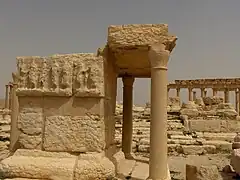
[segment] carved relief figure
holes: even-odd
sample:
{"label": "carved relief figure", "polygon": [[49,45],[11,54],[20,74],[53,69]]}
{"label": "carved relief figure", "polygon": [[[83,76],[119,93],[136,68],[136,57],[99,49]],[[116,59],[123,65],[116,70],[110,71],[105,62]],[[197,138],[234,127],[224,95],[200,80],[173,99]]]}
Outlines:
{"label": "carved relief figure", "polygon": [[24,64],[24,62],[21,58],[21,60],[18,60],[18,65],[17,63],[18,68],[19,78],[19,87],[21,88],[25,88],[27,87],[28,75],[28,68],[27,64]]}
{"label": "carved relief figure", "polygon": [[59,65],[55,59],[52,60],[51,68],[51,72],[52,88],[55,89],[59,89],[59,81],[60,69]]}
{"label": "carved relief figure", "polygon": [[38,80],[38,72],[39,74],[38,70],[37,63],[36,65],[34,58],[31,63],[29,73],[28,72],[29,86],[32,90],[33,89],[37,88]]}
{"label": "carved relief figure", "polygon": [[88,87],[88,83],[91,71],[91,68],[90,67],[86,68],[82,67],[83,68],[79,68],[79,70],[77,74],[77,82],[79,83],[79,87],[78,90],[83,90],[85,91],[89,89]]}
{"label": "carved relief figure", "polygon": [[47,60],[45,59],[43,59],[41,72],[39,76],[39,80],[40,88],[45,89],[49,88],[48,87],[47,76],[48,78],[48,71]]}
{"label": "carved relief figure", "polygon": [[64,63],[63,67],[62,68],[61,78],[60,76],[61,80],[61,88],[64,89],[70,88],[71,87],[70,83],[71,85],[71,68],[72,68],[70,64],[68,63]]}

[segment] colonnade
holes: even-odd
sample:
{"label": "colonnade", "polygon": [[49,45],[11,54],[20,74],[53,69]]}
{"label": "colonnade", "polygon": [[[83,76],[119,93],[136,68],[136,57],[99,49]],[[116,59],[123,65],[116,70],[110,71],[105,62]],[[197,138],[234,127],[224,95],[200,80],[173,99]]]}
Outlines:
{"label": "colonnade", "polygon": [[[168,99],[167,92],[167,66],[169,58],[169,51],[165,50],[165,45],[154,45],[149,50],[149,59],[151,67],[151,111],[150,134],[150,148],[149,171],[149,180],[170,180],[170,175],[168,167],[167,148],[167,103]],[[133,95],[133,89],[134,77],[130,76],[126,76],[122,78],[123,82],[123,115],[122,138],[122,150],[124,153],[126,159],[133,159],[134,157],[132,153],[132,143],[133,121],[132,117]]]}
{"label": "colonnade", "polygon": [[[217,96],[218,92],[220,91],[224,91],[224,101],[225,103],[229,103],[230,102],[229,99],[229,94],[230,90],[228,89],[220,90],[213,88],[212,89],[212,96]],[[235,104],[236,110],[239,114],[240,112],[240,106],[239,104],[240,100],[240,96],[239,89],[235,89],[234,92],[235,90]],[[188,100],[191,101],[195,101],[197,97],[196,95],[196,91],[192,90],[197,88],[188,88]],[[207,97],[208,90],[207,92],[206,88],[200,88],[201,92],[201,97],[204,98],[202,97]],[[176,92],[176,97],[179,97],[180,99],[180,92],[181,88],[175,88]],[[171,88],[168,88],[168,92],[170,89]]]}

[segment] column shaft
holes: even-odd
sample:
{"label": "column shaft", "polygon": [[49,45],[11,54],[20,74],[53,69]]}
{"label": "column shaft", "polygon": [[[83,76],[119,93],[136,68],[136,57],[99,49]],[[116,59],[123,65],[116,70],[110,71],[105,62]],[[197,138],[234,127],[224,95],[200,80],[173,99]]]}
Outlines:
{"label": "column shaft", "polygon": [[129,159],[133,157],[131,155],[132,151],[132,135],[133,127],[132,116],[133,98],[133,86],[134,78],[132,77],[123,77],[123,117],[122,136],[122,149],[124,153],[126,158]]}
{"label": "column shaft", "polygon": [[193,91],[193,101],[196,101],[196,97],[197,99],[196,95],[196,91]]}
{"label": "column shaft", "polygon": [[201,88],[201,98],[205,97],[204,96],[204,89],[206,88]]}
{"label": "column shaft", "polygon": [[224,101],[225,103],[229,103],[229,92],[230,91],[226,90],[224,92]]}
{"label": "column shaft", "polygon": [[149,53],[149,57],[151,64],[151,111],[150,134],[150,148],[149,171],[149,179],[154,180],[170,180],[170,177],[168,168],[168,164],[167,151],[168,151],[167,144],[167,95],[166,97],[167,91],[167,65],[169,57],[169,51],[165,50],[165,46],[161,45],[157,46],[151,46]]}
{"label": "column shaft", "polygon": [[188,88],[189,101],[192,101],[193,100],[192,93],[192,88]]}
{"label": "column shaft", "polygon": [[6,89],[5,87],[5,108],[8,109],[9,109],[9,85],[5,85]]}
{"label": "column shaft", "polygon": [[235,104],[236,108],[235,106],[237,112],[238,112],[239,115],[239,91],[237,88],[235,91]]}
{"label": "column shaft", "polygon": [[8,86],[10,87],[9,92],[9,102],[8,100],[9,104],[9,109],[11,109],[12,105],[12,93],[13,85],[11,84]]}
{"label": "column shaft", "polygon": [[179,97],[180,97],[180,88],[176,88],[176,96]]}
{"label": "column shaft", "polygon": [[10,139],[10,146],[9,148],[11,152],[15,151],[17,147],[17,145],[19,134],[20,133],[17,125],[18,110],[19,108],[18,97],[16,95],[17,84],[13,84],[12,91],[12,95],[11,102],[12,100],[11,111],[11,122]]}
{"label": "column shaft", "polygon": [[207,90],[204,90],[204,97],[207,97]]}
{"label": "column shaft", "polygon": [[213,96],[217,96],[217,90],[215,89],[211,90],[213,91]]}

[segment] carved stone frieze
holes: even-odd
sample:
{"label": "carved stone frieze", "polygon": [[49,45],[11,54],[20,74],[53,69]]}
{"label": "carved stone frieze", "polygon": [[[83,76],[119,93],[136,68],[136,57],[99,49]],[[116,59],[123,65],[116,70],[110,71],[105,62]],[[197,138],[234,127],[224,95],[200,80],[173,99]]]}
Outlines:
{"label": "carved stone frieze", "polygon": [[14,81],[18,83],[17,95],[20,96],[72,96],[74,91],[74,96],[85,97],[100,97],[104,95],[104,87],[103,56],[97,56],[93,54],[82,53],[80,54],[54,55],[49,57],[38,57],[34,56],[30,57],[21,57],[17,58],[17,64],[18,72],[13,74]]}

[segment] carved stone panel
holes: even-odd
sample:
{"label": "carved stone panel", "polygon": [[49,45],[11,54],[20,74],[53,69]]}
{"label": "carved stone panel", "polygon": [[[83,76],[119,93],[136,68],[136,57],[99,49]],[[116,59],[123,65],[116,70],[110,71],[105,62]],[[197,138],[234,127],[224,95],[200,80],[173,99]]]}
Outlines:
{"label": "carved stone panel", "polygon": [[37,56],[29,57],[21,57],[17,58],[17,62],[18,72],[14,77],[17,81],[18,84],[17,95],[20,96],[72,96],[72,80],[73,64],[72,55],[56,55],[49,57],[35,57]]}
{"label": "carved stone panel", "polygon": [[100,152],[104,150],[105,146],[105,130],[104,119],[99,117],[98,115],[87,114],[84,116],[52,116],[46,117],[45,128],[43,143],[44,150],[49,151],[55,151],[76,152]]}
{"label": "carved stone panel", "polygon": [[48,73],[47,82],[48,86],[44,92],[44,95],[49,96],[56,96],[54,95],[63,96],[71,96],[72,94],[72,83],[73,63],[73,55],[69,54],[71,55],[56,55],[49,57],[48,58],[48,63],[45,64],[46,67],[49,63],[48,69]]}
{"label": "carved stone panel", "polygon": [[104,79],[103,58],[100,56],[96,56],[93,54],[79,54],[77,58],[74,59],[74,63],[73,82],[73,92],[75,96],[82,97],[99,97],[104,96]]}
{"label": "carved stone panel", "polygon": [[17,82],[18,86],[17,93],[18,95],[29,96],[37,96],[42,95],[42,90],[39,85],[39,80],[42,69],[42,63],[44,58],[35,56],[31,56],[33,57],[18,57],[17,60],[17,69],[18,71],[15,78]]}

